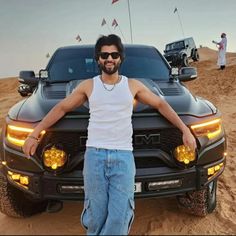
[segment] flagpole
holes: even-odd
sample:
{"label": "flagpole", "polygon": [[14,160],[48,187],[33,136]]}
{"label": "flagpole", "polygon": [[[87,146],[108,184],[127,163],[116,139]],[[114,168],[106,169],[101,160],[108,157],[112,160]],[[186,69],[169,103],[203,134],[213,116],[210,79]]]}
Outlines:
{"label": "flagpole", "polygon": [[106,24],[108,29],[111,35],[111,32],[112,34],[110,27],[109,28],[108,24]]}
{"label": "flagpole", "polygon": [[178,16],[179,21],[181,28],[183,36],[184,39],[185,37],[185,36],[182,23],[179,13],[177,8],[175,8]]}
{"label": "flagpole", "polygon": [[131,42],[133,45],[133,40],[132,27],[131,18],[130,9],[130,5],[129,0],[127,0],[128,6],[129,17],[130,29]]}
{"label": "flagpole", "polygon": [[111,31],[104,17],[101,24],[102,28],[105,24],[106,25],[110,33],[111,33]]}
{"label": "flagpole", "polygon": [[126,42],[126,40],[121,29],[119,25],[118,26],[118,27],[120,31],[125,42]]}

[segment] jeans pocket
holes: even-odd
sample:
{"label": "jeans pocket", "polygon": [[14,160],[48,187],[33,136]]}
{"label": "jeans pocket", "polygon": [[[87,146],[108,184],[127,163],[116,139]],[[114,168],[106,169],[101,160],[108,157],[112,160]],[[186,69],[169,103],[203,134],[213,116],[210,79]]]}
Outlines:
{"label": "jeans pocket", "polygon": [[127,212],[127,217],[128,229],[127,234],[129,234],[130,229],[134,219],[134,215],[135,203],[133,199],[129,199],[129,208]]}
{"label": "jeans pocket", "polygon": [[85,230],[88,230],[89,220],[90,220],[89,217],[89,213],[88,215],[89,211],[90,202],[89,200],[85,200],[84,204],[84,208],[81,215],[81,224]]}

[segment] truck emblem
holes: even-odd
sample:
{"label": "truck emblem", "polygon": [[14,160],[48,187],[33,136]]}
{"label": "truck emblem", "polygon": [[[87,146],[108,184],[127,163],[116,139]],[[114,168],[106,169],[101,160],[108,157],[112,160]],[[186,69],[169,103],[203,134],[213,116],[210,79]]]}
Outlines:
{"label": "truck emblem", "polygon": [[152,144],[159,144],[160,142],[160,134],[145,134],[141,135],[135,135],[135,144],[137,145]]}

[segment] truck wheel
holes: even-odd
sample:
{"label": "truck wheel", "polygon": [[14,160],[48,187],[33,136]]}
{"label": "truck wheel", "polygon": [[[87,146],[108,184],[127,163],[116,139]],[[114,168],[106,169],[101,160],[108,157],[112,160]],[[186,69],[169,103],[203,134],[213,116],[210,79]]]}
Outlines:
{"label": "truck wheel", "polygon": [[189,65],[188,59],[186,55],[184,55],[182,59],[182,66],[184,67],[188,67]]}
{"label": "truck wheel", "polygon": [[193,56],[193,61],[199,61],[199,55],[198,51],[196,51],[194,57]]}
{"label": "truck wheel", "polygon": [[11,217],[22,218],[28,217],[35,214],[45,211],[46,207],[46,202],[33,202],[25,196],[23,192],[22,192],[16,188],[10,185],[4,176],[0,175],[0,211],[4,214]]}
{"label": "truck wheel", "polygon": [[202,190],[194,191],[186,193],[184,196],[178,196],[177,199],[179,207],[184,210],[184,211],[193,215],[200,216],[202,217],[207,215],[208,214],[213,212],[213,211],[216,207],[216,200],[217,184],[217,180],[214,180],[207,186]]}

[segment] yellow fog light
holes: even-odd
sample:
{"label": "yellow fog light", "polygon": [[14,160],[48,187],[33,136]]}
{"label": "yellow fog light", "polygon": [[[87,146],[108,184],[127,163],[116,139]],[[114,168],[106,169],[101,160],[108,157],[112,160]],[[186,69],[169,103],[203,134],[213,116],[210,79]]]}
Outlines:
{"label": "yellow fog light", "polygon": [[20,174],[12,174],[12,176],[11,176],[13,180],[20,180],[20,176],[21,178]]}
{"label": "yellow fog light", "polygon": [[218,171],[220,169],[220,165],[216,165],[218,166],[215,166],[214,170],[215,168],[215,171]]}
{"label": "yellow fog light", "polygon": [[61,149],[60,149],[55,146],[51,146],[51,147],[45,150],[43,154],[43,162],[45,166],[45,167],[49,168],[53,170],[55,170],[65,165],[65,164],[67,160],[67,156],[66,152]]}
{"label": "yellow fog light", "polygon": [[218,172],[223,168],[224,164],[225,163],[220,163],[220,164],[210,167],[207,169],[208,175],[208,177],[210,177],[217,173]]}
{"label": "yellow fog light", "polygon": [[25,185],[29,185],[29,180],[28,176],[21,176],[19,182],[21,183],[19,184]]}
{"label": "yellow fog light", "polygon": [[208,176],[213,175],[215,172],[215,168],[213,167],[209,168],[208,169]]}
{"label": "yellow fog light", "polygon": [[176,159],[177,160],[182,163],[186,164],[186,165],[190,163],[191,162],[195,161],[196,157],[195,151],[190,149],[189,147],[183,145],[176,147],[176,148],[174,152],[174,155]]}
{"label": "yellow fog light", "polygon": [[9,171],[8,172],[8,176],[11,180],[20,185],[26,188],[29,188],[27,187],[29,184],[29,177],[24,175],[18,174],[20,173],[16,173]]}

